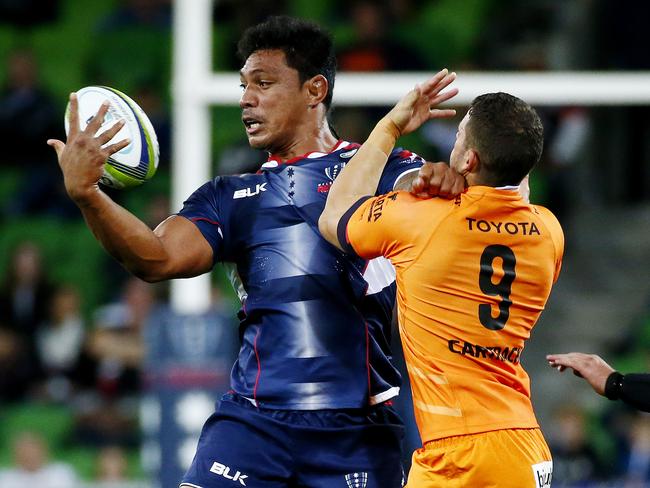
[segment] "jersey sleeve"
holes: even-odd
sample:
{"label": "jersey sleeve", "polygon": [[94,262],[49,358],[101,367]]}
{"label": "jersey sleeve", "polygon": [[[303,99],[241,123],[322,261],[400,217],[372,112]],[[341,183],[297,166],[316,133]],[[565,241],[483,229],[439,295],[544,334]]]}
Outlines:
{"label": "jersey sleeve", "polygon": [[338,229],[338,239],[344,250],[350,254],[355,254],[365,259],[370,259],[380,256],[391,258],[395,257],[408,246],[407,242],[412,239],[408,227],[404,225],[404,215],[408,213],[407,202],[412,196],[405,192],[392,192],[376,197],[364,197],[349,209],[339,222]]}
{"label": "jersey sleeve", "polygon": [[556,282],[559,277],[562,264],[564,249],[564,236],[562,228],[559,222],[553,213],[544,207],[540,206],[535,206],[538,213],[542,218],[551,235],[555,250],[555,267],[554,282]]}
{"label": "jersey sleeve", "polygon": [[376,195],[382,195],[394,190],[399,180],[407,175],[418,171],[420,167],[424,164],[424,160],[416,154],[401,148],[396,148],[391,153],[386,164],[378,185]]}
{"label": "jersey sleeve", "polygon": [[225,260],[226,252],[226,243],[228,219],[229,215],[228,208],[222,204],[221,199],[223,192],[221,178],[218,177],[200,187],[185,201],[181,210],[178,215],[186,218],[195,224],[212,248],[213,252],[214,262]]}

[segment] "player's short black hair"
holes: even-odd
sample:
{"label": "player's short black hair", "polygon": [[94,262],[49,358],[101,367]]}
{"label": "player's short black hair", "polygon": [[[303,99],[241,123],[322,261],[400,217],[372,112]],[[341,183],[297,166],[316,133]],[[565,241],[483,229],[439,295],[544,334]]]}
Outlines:
{"label": "player's short black hair", "polygon": [[500,92],[484,94],[475,98],[470,105],[469,112],[470,117],[466,127],[467,144],[476,149],[484,169],[482,172],[487,184],[495,186],[518,185],[540,159],[543,147],[543,127],[538,114],[531,106],[522,100],[507,93]]}
{"label": "player's short black hair", "polygon": [[259,50],[278,49],[284,52],[288,66],[298,71],[301,84],[320,73],[328,80],[328,92],[323,102],[327,110],[331,107],[336,70],[336,58],[331,35],[315,23],[307,20],[285,16],[272,16],[262,23],[248,28],[243,34],[238,43],[238,54],[243,63],[252,54]]}

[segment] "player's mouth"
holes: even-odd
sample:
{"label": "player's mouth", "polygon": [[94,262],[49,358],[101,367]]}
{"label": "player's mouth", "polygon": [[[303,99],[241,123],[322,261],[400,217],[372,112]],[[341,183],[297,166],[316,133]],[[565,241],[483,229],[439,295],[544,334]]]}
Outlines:
{"label": "player's mouth", "polygon": [[250,117],[242,117],[242,121],[246,129],[247,135],[252,135],[256,133],[260,128],[262,124],[260,120]]}

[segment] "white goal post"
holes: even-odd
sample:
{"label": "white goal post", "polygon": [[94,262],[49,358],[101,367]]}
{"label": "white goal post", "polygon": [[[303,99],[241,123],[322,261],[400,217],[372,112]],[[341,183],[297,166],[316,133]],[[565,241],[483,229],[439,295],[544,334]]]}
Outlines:
{"label": "white goal post", "polygon": [[[175,0],[174,7],[172,95],[173,99],[172,210],[177,211],[192,192],[210,178],[210,105],[237,105],[241,93],[238,73],[217,74],[212,71],[212,0]],[[614,106],[650,104],[650,72],[545,72],[507,73],[501,72],[479,73],[462,72],[454,84],[461,90],[454,103],[465,106],[480,93],[503,91],[517,96],[536,106],[549,105],[610,105]],[[338,73],[336,80],[333,103],[339,106],[387,106],[392,104],[417,83],[427,78],[432,73]],[[172,304],[177,311],[188,313],[196,313],[206,310],[210,301],[210,278],[206,275],[197,278],[173,281],[171,291]]]}

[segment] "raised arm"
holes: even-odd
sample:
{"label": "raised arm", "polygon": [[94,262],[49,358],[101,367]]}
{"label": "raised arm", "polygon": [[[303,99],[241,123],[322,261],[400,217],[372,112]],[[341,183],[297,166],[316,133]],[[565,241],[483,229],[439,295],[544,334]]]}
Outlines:
{"label": "raised arm", "polygon": [[213,262],[213,253],[211,247],[194,224],[183,217],[171,216],[153,231],[143,222],[115,202],[100,189],[98,183],[103,171],[103,166],[108,157],[128,145],[129,141],[124,140],[102,148],[119,130],[124,123],[120,121],[100,135],[96,135],[109,106],[103,103],[96,115],[84,130],[80,130],[77,97],[73,92],[70,97],[70,130],[65,144],[59,140],[51,139],[47,142],[56,150],[67,193],[80,209],[89,228],[105,249],[129,271],[140,278],[149,281],[158,281],[171,278],[196,276],[210,270]]}
{"label": "raised arm", "polygon": [[[436,118],[452,117],[456,114],[454,109],[437,109],[439,104],[455,96],[458,92],[456,88],[441,92],[455,80],[456,75],[444,69],[421,85],[417,86],[398,102],[394,108],[382,119],[377,124],[366,141],[336,179],[329,192],[325,208],[319,220],[319,228],[323,236],[331,243],[341,248],[337,238],[337,227],[342,216],[361,198],[374,193],[389,155],[399,137],[414,131],[427,121]],[[428,171],[436,172],[445,187],[445,191],[458,193],[464,189],[464,181],[460,175],[452,175],[448,166],[443,163],[438,165],[427,163]]]}

